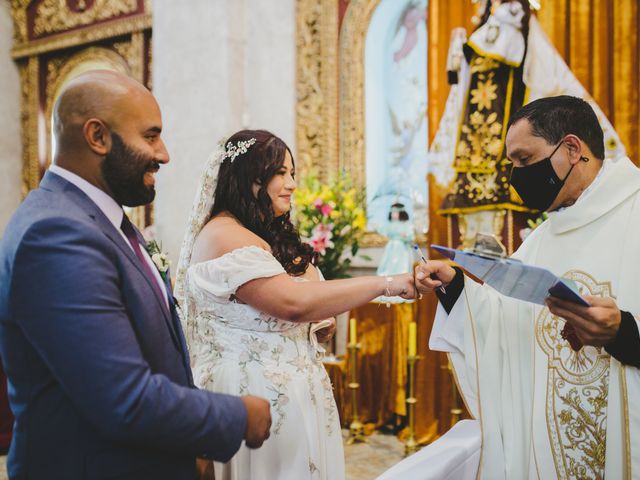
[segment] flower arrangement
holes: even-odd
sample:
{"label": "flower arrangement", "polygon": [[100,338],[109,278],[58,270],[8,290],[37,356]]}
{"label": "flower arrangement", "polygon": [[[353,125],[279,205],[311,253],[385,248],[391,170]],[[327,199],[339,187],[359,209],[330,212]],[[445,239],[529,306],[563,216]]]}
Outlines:
{"label": "flower arrangement", "polygon": [[345,278],[352,258],[342,258],[346,249],[350,249],[351,257],[356,256],[359,249],[359,241],[365,229],[366,219],[363,207],[364,193],[355,189],[347,173],[343,172],[327,184],[322,184],[315,173],[308,174],[295,194],[295,211],[293,216],[297,224],[302,239],[311,245],[319,257],[317,265],[326,279]]}

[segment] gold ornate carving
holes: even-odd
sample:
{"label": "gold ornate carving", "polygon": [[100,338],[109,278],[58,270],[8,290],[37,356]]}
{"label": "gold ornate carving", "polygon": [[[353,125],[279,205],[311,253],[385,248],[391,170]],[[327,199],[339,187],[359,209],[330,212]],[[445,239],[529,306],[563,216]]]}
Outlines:
{"label": "gold ornate carving", "polygon": [[14,28],[14,42],[17,43],[27,42],[27,7],[31,0],[11,0],[11,12]]}
{"label": "gold ornate carving", "polygon": [[38,129],[38,86],[39,67],[38,60],[32,57],[26,62],[20,64],[19,68],[21,79],[21,128],[23,159],[22,190],[23,199],[31,189],[37,187],[40,179],[39,152],[37,139]]}
{"label": "gold ornate carving", "polygon": [[91,43],[109,38],[121,36],[130,33],[150,29],[152,26],[152,19],[150,14],[143,14],[134,16],[104,25],[99,25],[91,26],[81,30],[60,34],[54,37],[42,39],[30,42],[17,44],[12,50],[12,57],[16,59],[48,52]]}
{"label": "gold ornate carving", "polygon": [[365,173],[365,142],[364,135],[365,127],[364,70],[366,33],[368,29],[372,15],[381,0],[352,0],[349,4],[343,21],[340,39],[340,102],[339,106],[340,130],[339,166],[346,169],[351,175],[354,180],[354,184],[359,188],[365,188],[366,184]]}
{"label": "gold ornate carving", "polygon": [[146,66],[148,74],[147,75],[147,80],[146,85],[149,90],[153,91],[153,74],[152,76],[153,68],[153,48],[151,48],[152,40],[152,33],[151,36],[148,40],[147,39],[149,46],[146,50],[147,57],[146,62]]}
{"label": "gold ornate carving", "polygon": [[46,66],[47,66],[46,85],[46,97],[50,98],[53,86],[56,81],[59,77],[59,72],[61,68],[64,64],[67,59],[66,57],[55,57],[48,60]]}
{"label": "gold ornate carving", "polygon": [[137,7],[137,0],[95,0],[93,4],[85,10],[81,12],[75,12],[70,10],[67,5],[65,0],[45,0],[37,7],[34,23],[34,32],[37,36],[70,30],[78,26],[89,25],[95,22],[114,18],[124,14],[135,12]]}
{"label": "gold ornate carving", "polygon": [[131,52],[132,50],[130,41],[124,41],[120,42],[114,42],[111,46],[118,54],[126,60],[129,65],[131,64]]}
{"label": "gold ornate carving", "polygon": [[[589,478],[600,479],[604,478],[607,406],[610,357],[602,347],[585,346],[577,352],[573,351],[566,340],[562,339],[561,332],[565,322],[561,319],[551,314],[548,308],[543,308],[536,321],[536,341],[548,358],[546,411],[548,431],[558,478]],[[609,282],[598,283],[595,279],[586,273],[578,271],[570,271],[563,276],[576,282],[581,294],[606,297],[611,296],[611,286]]]}
{"label": "gold ornate carving", "polygon": [[144,83],[144,32],[134,32],[131,37],[130,57],[128,59],[129,66],[131,71],[131,76],[141,83]]}
{"label": "gold ornate carving", "polygon": [[337,80],[338,2],[330,0],[297,0],[296,6],[297,12],[297,94],[296,121],[297,161],[301,173],[314,166],[321,179],[326,179],[337,170],[337,144],[338,140],[337,125]]}

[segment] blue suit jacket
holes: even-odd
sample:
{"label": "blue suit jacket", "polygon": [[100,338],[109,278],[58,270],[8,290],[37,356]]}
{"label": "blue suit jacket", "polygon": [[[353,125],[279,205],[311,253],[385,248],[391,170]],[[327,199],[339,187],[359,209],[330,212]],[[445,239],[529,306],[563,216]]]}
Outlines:
{"label": "blue suit jacket", "polygon": [[8,224],[0,248],[0,349],[9,384],[9,396],[16,419],[8,461],[10,478],[49,479],[194,479],[196,455],[206,456],[226,462],[239,448],[246,426],[246,411],[240,398],[194,389],[183,334],[172,302],[170,310],[156,292],[127,242],[92,201],[80,189],[49,171],[38,189],[30,193]]}

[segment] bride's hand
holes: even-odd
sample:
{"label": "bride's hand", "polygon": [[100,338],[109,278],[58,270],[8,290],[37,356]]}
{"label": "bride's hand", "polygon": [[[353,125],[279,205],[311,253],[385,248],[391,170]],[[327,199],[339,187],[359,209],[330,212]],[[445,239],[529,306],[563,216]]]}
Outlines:
{"label": "bride's hand", "polygon": [[415,285],[414,278],[412,273],[404,273],[406,274],[401,274],[385,277],[385,290],[384,295],[397,296],[406,299],[413,299],[417,297],[417,293]]}
{"label": "bride's hand", "polygon": [[316,331],[316,337],[319,343],[325,343],[329,341],[334,336],[336,329],[336,322],[335,318],[330,318],[331,325]]}

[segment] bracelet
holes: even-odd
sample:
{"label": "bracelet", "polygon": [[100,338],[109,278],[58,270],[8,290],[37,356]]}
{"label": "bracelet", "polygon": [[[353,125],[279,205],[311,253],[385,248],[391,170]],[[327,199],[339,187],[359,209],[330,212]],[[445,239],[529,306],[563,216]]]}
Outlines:
{"label": "bracelet", "polygon": [[385,277],[385,288],[384,292],[385,296],[390,297],[392,296],[390,289],[391,285],[393,281],[393,277],[389,276]]}
{"label": "bracelet", "polygon": [[391,285],[393,281],[393,277],[389,276],[388,276],[386,277],[385,278],[385,289],[384,291],[387,298],[386,307],[390,309],[390,303],[387,299],[392,296],[390,289]]}

